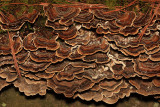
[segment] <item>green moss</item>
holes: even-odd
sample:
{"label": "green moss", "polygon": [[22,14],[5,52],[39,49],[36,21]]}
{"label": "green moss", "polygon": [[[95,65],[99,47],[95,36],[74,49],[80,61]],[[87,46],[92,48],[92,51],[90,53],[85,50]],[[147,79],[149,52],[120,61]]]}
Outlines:
{"label": "green moss", "polygon": [[117,0],[106,0],[105,3],[107,6],[108,7],[111,9],[115,9],[116,1]]}
{"label": "green moss", "polygon": [[7,104],[3,102],[2,105],[2,107],[6,107]]}
{"label": "green moss", "polygon": [[35,6],[31,6],[28,8],[28,12],[31,13],[33,11],[34,7]]}
{"label": "green moss", "polygon": [[141,12],[144,13],[145,13],[149,10],[150,11],[151,10],[150,5],[151,4],[145,4],[145,5],[142,9],[141,7]]}
{"label": "green moss", "polygon": [[[5,2],[1,2],[1,6],[2,5],[0,9],[1,10],[8,10],[9,6],[5,4],[8,4],[10,2],[6,1]],[[3,5],[4,5],[4,6],[3,7]]]}
{"label": "green moss", "polygon": [[27,7],[23,5],[24,6],[17,7],[18,12],[15,12],[15,14],[17,18],[23,15],[23,14],[27,9]]}
{"label": "green moss", "polygon": [[119,6],[123,7],[128,5],[130,2],[127,1],[129,0],[105,0],[105,5],[108,7],[110,7],[108,8],[112,10]]}

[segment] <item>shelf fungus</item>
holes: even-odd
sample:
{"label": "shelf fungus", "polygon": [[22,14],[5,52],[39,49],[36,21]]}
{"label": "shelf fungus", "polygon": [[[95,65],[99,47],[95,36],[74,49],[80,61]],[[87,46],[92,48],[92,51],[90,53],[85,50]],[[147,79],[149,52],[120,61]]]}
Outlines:
{"label": "shelf fungus", "polygon": [[[79,97],[84,100],[104,101],[105,103],[112,104],[125,97],[129,97],[133,93],[137,93],[146,96],[152,96],[156,98],[160,95],[160,17],[159,19],[160,11],[152,10],[153,14],[118,9],[120,10],[111,10],[105,6],[90,4],[61,4],[63,5],[55,4],[41,4],[33,5],[21,4],[12,3],[14,4],[7,4],[18,7],[14,11],[4,8],[0,12],[0,90],[5,87],[12,84],[27,96],[37,95],[35,94],[45,95],[48,89],[54,90],[57,94],[64,94],[65,97],[70,97],[74,98]],[[156,7],[160,7],[158,3]]]}

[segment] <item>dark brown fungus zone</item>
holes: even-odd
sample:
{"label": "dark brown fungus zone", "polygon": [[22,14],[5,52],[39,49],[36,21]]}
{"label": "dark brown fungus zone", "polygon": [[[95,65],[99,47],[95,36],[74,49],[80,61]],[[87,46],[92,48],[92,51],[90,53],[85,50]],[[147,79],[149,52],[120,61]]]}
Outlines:
{"label": "dark brown fungus zone", "polygon": [[67,40],[75,38],[77,35],[77,28],[74,26],[70,27],[66,30],[64,32],[63,30],[61,31],[57,31],[59,37],[64,40]]}
{"label": "dark brown fungus zone", "polygon": [[54,21],[54,22],[47,20],[45,25],[49,27],[51,27],[55,30],[67,30],[69,28],[65,26],[60,24],[58,21]]}
{"label": "dark brown fungus zone", "polygon": [[99,26],[96,30],[97,34],[107,34],[112,33],[108,30],[110,29],[103,29],[103,27]]}
{"label": "dark brown fungus zone", "polygon": [[139,13],[133,23],[134,26],[136,27],[140,27],[145,25],[148,24],[151,18],[150,14]]}
{"label": "dark brown fungus zone", "polygon": [[73,80],[74,76],[74,74],[77,74],[85,71],[83,69],[82,67],[74,67],[70,64],[71,65],[66,66],[62,71],[57,74],[57,79],[60,80]]}
{"label": "dark brown fungus zone", "polygon": [[136,87],[136,92],[145,96],[151,95],[155,95],[160,93],[160,91],[159,93],[160,87],[156,85],[153,85],[156,83],[152,81],[156,81],[153,79],[149,80],[145,80],[144,78],[144,80],[139,78],[137,78],[133,80],[128,81],[132,84],[130,85],[132,85]]}
{"label": "dark brown fungus zone", "polygon": [[150,59],[153,61],[160,61],[160,51],[159,51],[154,54],[150,55]]}
{"label": "dark brown fungus zone", "polygon": [[21,64],[19,67],[25,71],[27,71],[36,72],[45,70],[50,64],[49,62],[36,62],[34,61],[30,58],[29,58],[24,62],[26,63]]}
{"label": "dark brown fungus zone", "polygon": [[55,54],[54,50],[52,53],[52,51],[42,50],[36,50],[38,51],[34,51],[30,52],[30,58],[35,61],[38,62],[51,62],[52,58],[53,56],[54,58],[54,52]]}
{"label": "dark brown fungus zone", "polygon": [[54,73],[49,73],[43,72],[39,72],[35,74],[38,78],[41,78],[48,79],[53,77]]}
{"label": "dark brown fungus zone", "polygon": [[37,50],[37,49],[34,44],[33,41],[35,38],[36,37],[34,33],[31,33],[27,35],[23,40],[23,45],[25,50],[31,50],[32,51]]}
{"label": "dark brown fungus zone", "polygon": [[56,55],[61,58],[67,58],[71,53],[71,47],[67,46],[63,41],[62,43],[61,41],[60,46],[56,51]]}
{"label": "dark brown fungus zone", "polygon": [[77,91],[80,92],[84,91],[92,87],[94,84],[91,80],[87,79],[84,78],[80,80],[76,79],[74,79],[71,81],[58,81],[55,76],[53,78],[48,80],[47,83],[48,83],[47,86],[51,88],[57,93],[65,93],[63,94],[67,97],[72,97]]}
{"label": "dark brown fungus zone", "polygon": [[109,12],[111,11],[107,8],[103,8],[101,9],[96,9],[92,10],[93,14],[97,17],[101,19],[108,20],[112,20],[117,18],[119,14],[119,12],[117,11]]}
{"label": "dark brown fungus zone", "polygon": [[95,16],[91,13],[90,13],[88,9],[84,10],[83,10],[79,13],[80,14],[73,19],[77,22],[84,23],[89,23],[94,17]]}
{"label": "dark brown fungus zone", "polygon": [[68,6],[68,7],[63,6],[65,7],[62,6],[56,7],[52,5],[49,5],[44,7],[44,12],[45,10],[47,17],[48,15],[48,20],[55,22],[53,21],[60,19],[60,24],[64,24],[70,20],[71,19],[75,17],[80,13],[80,9],[79,8],[71,7]]}
{"label": "dark brown fungus zone", "polygon": [[33,42],[35,46],[35,47],[40,48],[46,48],[48,50],[57,50],[55,49],[59,48],[59,44],[58,41],[57,43],[55,39],[57,38],[57,35],[53,32],[49,30],[45,29],[47,30],[42,29],[38,32],[35,32],[35,40],[34,38]]}
{"label": "dark brown fungus zone", "polygon": [[66,43],[73,46],[78,45],[83,45],[81,44],[86,45],[87,45],[89,41],[90,37],[93,33],[94,32],[87,31],[83,29],[79,29],[81,30],[78,30],[77,35],[75,38],[68,40],[65,41]]}
{"label": "dark brown fungus zone", "polygon": [[16,54],[16,59],[18,60],[18,64],[19,62],[20,64],[25,62],[29,56],[29,52],[26,50],[22,49],[19,53]]}
{"label": "dark brown fungus zone", "polygon": [[6,64],[13,64],[13,60],[12,56],[7,56],[9,55],[5,56],[1,56],[0,59],[0,66],[2,66]]}
{"label": "dark brown fungus zone", "polygon": [[133,21],[134,21],[136,15],[135,12],[131,12],[133,11],[129,12],[125,12],[124,14],[120,15],[118,19],[116,21],[117,26],[122,27],[128,26],[132,26]]}
{"label": "dark brown fungus zone", "polygon": [[95,28],[99,27],[98,26],[101,22],[101,20],[97,18],[95,18],[88,23],[83,23],[82,26],[87,29]]}
{"label": "dark brown fungus zone", "polygon": [[91,55],[87,55],[82,59],[87,62],[95,61],[97,63],[105,63],[109,62],[110,59],[109,58],[107,55],[107,53],[96,53]]}
{"label": "dark brown fungus zone", "polygon": [[[6,55],[11,53],[11,50],[9,40],[9,35],[8,37],[7,33],[4,33],[0,34],[0,54]],[[18,53],[21,49],[22,44],[21,46],[21,41],[20,37],[13,37],[17,35],[18,36],[15,32],[13,32],[11,33],[13,40],[13,46],[15,53]]]}
{"label": "dark brown fungus zone", "polygon": [[32,73],[27,73],[26,72],[25,77],[31,80],[33,79],[36,80],[40,80],[39,76],[38,78],[34,73],[30,74]]}
{"label": "dark brown fungus zone", "polygon": [[83,55],[90,55],[95,53],[99,51],[106,52],[109,50],[109,45],[106,39],[100,37],[98,38],[94,38],[91,40],[90,41],[87,45],[81,45],[78,50],[79,53]]}
{"label": "dark brown fungus zone", "polygon": [[140,28],[139,27],[135,27],[131,26],[133,27],[125,27],[124,29],[120,30],[120,34],[123,34],[124,36],[133,35],[137,34]]}
{"label": "dark brown fungus zone", "polygon": [[113,32],[118,32],[120,29],[121,28],[117,26],[115,22],[115,20],[110,20],[112,21],[108,21],[107,23],[110,31]]}
{"label": "dark brown fungus zone", "polygon": [[61,62],[53,64],[55,63],[53,63],[50,65],[49,66],[45,71],[47,73],[53,73],[62,71],[65,67],[69,64],[68,61],[63,61]]}
{"label": "dark brown fungus zone", "polygon": [[149,33],[151,34],[147,36],[149,37],[144,37],[142,41],[143,44],[146,44],[144,45],[147,50],[151,50],[155,48],[155,47],[159,47],[160,39],[159,35],[160,36],[159,32],[152,32],[154,33]]}
{"label": "dark brown fungus zone", "polygon": [[[131,93],[137,93],[146,96],[152,96],[159,99],[160,91],[160,32],[159,34],[160,27],[160,23],[159,4],[156,4],[151,13],[149,12],[144,13],[137,11],[131,11],[132,8],[125,8],[112,10],[103,5],[82,3],[78,4],[54,4],[42,3],[33,5],[29,4],[10,4],[9,7],[2,8],[0,12],[0,86],[0,90],[6,86],[12,84],[27,96],[37,95],[35,94],[45,95],[47,90],[53,90],[59,94],[64,94],[65,97],[70,97],[74,98],[79,97],[84,100],[102,101],[109,104],[113,104],[125,97],[129,97]],[[15,9],[10,10],[11,6]],[[20,71],[19,75],[17,75],[18,70]]]}
{"label": "dark brown fungus zone", "polygon": [[145,51],[144,47],[145,46],[141,45],[137,47],[130,47],[132,46],[125,48],[124,48],[120,51],[123,53],[127,55],[136,56],[140,55],[140,53],[144,53]]}
{"label": "dark brown fungus zone", "polygon": [[136,72],[141,75],[144,75],[149,77],[158,76],[159,78],[160,74],[160,62],[158,61],[152,61],[148,59],[147,61],[142,61],[134,60],[135,66],[134,64],[135,72]]}

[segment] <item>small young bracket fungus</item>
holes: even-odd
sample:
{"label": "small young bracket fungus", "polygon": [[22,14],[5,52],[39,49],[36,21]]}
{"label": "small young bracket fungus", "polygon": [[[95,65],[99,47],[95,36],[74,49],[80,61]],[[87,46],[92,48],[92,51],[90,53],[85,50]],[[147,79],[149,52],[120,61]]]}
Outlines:
{"label": "small young bracket fungus", "polygon": [[[104,101],[105,103],[112,104],[125,97],[129,97],[131,93],[137,93],[146,96],[151,96],[158,98],[160,91],[160,8],[160,4],[157,0],[157,3],[151,5],[151,12],[144,13],[130,10],[125,7],[119,9],[111,10],[107,7],[103,5],[82,3],[78,4],[51,4],[47,3],[33,4],[16,3],[4,4],[6,5],[18,7],[13,11],[12,11],[6,7],[1,9],[0,14],[0,90],[6,86],[12,84],[27,96],[37,95],[35,94],[44,95],[48,89],[54,90],[57,93],[61,93],[65,95],[65,97],[79,98],[86,100]],[[139,1],[135,0],[128,5],[128,7]]]}

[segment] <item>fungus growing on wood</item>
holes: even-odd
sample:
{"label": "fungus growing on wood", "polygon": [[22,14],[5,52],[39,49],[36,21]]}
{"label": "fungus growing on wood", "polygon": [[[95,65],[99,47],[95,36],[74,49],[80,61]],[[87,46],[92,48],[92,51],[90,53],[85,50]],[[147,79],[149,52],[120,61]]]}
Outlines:
{"label": "fungus growing on wood", "polygon": [[95,18],[88,23],[83,23],[82,26],[88,29],[95,28],[99,27],[98,26],[101,22],[101,20],[95,17]]}
{"label": "fungus growing on wood", "polygon": [[[129,97],[131,93],[137,93],[146,96],[158,96],[160,93],[160,47],[159,49],[160,42],[160,38],[159,28],[160,24],[159,11],[159,4],[149,12],[145,14],[141,12],[137,11],[136,12],[126,8],[111,10],[107,7],[103,5],[93,4],[61,4],[63,5],[45,3],[35,4],[31,8],[32,4],[23,4],[17,4],[19,8],[23,5],[24,9],[18,8],[21,13],[21,14],[14,13],[10,11],[7,12],[4,7],[0,12],[0,27],[1,25],[0,34],[0,90],[6,86],[12,84],[19,89],[20,92],[24,92],[25,95],[30,96],[38,94],[41,95],[45,95],[48,89],[54,90],[57,93],[63,94],[67,97],[79,98],[86,100],[104,101],[106,103],[113,104],[125,97]],[[135,1],[128,5],[129,6],[133,5]],[[12,5],[16,5],[16,4],[9,4]]]}
{"label": "fungus growing on wood", "polygon": [[55,49],[59,48],[59,43],[57,43],[55,39],[57,38],[57,36],[54,32],[47,29],[43,30],[45,29],[40,29],[39,31],[34,33],[35,38],[34,38],[33,42],[35,46],[35,47],[40,48],[46,48],[48,50],[57,50]]}
{"label": "fungus growing on wood", "polygon": [[57,74],[57,79],[61,81],[64,80],[73,80],[74,78],[74,74],[78,74],[85,71],[83,69],[82,67],[74,67],[70,64],[66,66],[62,71]]}
{"label": "fungus growing on wood", "polygon": [[107,55],[107,53],[96,53],[91,55],[87,55],[82,59],[87,62],[95,61],[97,63],[105,63],[109,62],[110,59],[109,58]]}
{"label": "fungus growing on wood", "polygon": [[[109,12],[111,11],[107,8],[102,8],[104,9],[96,9],[92,10],[93,13],[97,18],[107,20],[112,20],[117,18],[119,14],[119,12],[117,11]],[[108,13],[107,14],[107,12],[108,12]]]}
{"label": "fungus growing on wood", "polygon": [[87,45],[91,36],[92,34],[93,36],[93,32],[91,32],[81,29],[79,29],[77,33],[77,36],[75,38],[68,40],[65,41],[66,43],[73,46],[78,45],[83,45],[81,44],[86,45]]}
{"label": "fungus growing on wood", "polygon": [[135,12],[131,12],[133,11],[129,12],[125,12],[124,14],[120,15],[118,19],[116,20],[116,24],[120,27],[132,26],[132,24],[134,20],[136,15]]}
{"label": "fungus growing on wood", "polygon": [[160,62],[158,61],[150,61],[152,60],[142,61],[134,60],[135,64],[135,73],[136,71],[139,75],[143,75],[151,77],[156,76],[158,76],[159,78],[160,72]]}
{"label": "fungus growing on wood", "polygon": [[61,25],[58,21],[54,21],[54,22],[47,20],[45,25],[49,27],[51,27],[55,30],[67,30],[69,28],[64,25]]}
{"label": "fungus growing on wood", "polygon": [[36,72],[45,70],[50,64],[49,62],[39,62],[41,63],[33,61],[31,58],[29,58],[24,62],[26,63],[21,64],[19,67],[25,71],[27,71]]}
{"label": "fungus growing on wood", "polygon": [[90,13],[88,9],[84,10],[83,10],[79,13],[80,14],[73,19],[77,22],[84,23],[89,23],[94,17],[94,16],[91,12]]}
{"label": "fungus growing on wood", "polygon": [[120,30],[120,33],[124,35],[124,36],[133,35],[137,34],[140,28],[136,27],[132,27],[134,26],[130,27],[125,27],[124,29]]}
{"label": "fungus growing on wood", "polygon": [[65,58],[64,59],[68,57],[71,53],[71,47],[67,46],[63,41],[62,43],[61,41],[60,46],[56,51],[56,55],[61,58]]}
{"label": "fungus growing on wood", "polygon": [[23,78],[20,78],[16,81],[13,83],[15,87],[18,87],[20,92],[24,92],[26,96],[27,94],[27,96],[39,94],[40,95],[45,95],[46,93],[47,86],[46,81],[37,81],[24,78],[26,77],[21,77]]}
{"label": "fungus growing on wood", "polygon": [[58,36],[62,39],[67,40],[75,38],[77,35],[77,28],[74,26],[70,27],[66,30],[64,32],[63,30],[61,31],[56,31],[58,32]]}
{"label": "fungus growing on wood", "polygon": [[106,52],[108,51],[109,47],[109,45],[106,39],[102,38],[98,37],[100,38],[95,38],[91,39],[89,43],[86,45],[81,45],[78,50],[78,52],[82,55],[90,55],[95,53],[99,51]]}
{"label": "fungus growing on wood", "polygon": [[79,8],[71,7],[70,6],[66,7],[65,6],[63,7],[64,6],[55,7],[52,5],[47,5],[49,6],[44,6],[44,12],[45,10],[47,17],[48,15],[48,20],[53,21],[54,23],[54,21],[59,19],[60,24],[64,24],[70,20],[71,19],[75,17],[80,13],[80,9]]}
{"label": "fungus growing on wood", "polygon": [[67,97],[71,97],[75,94],[74,93],[78,91],[78,92],[82,92],[92,87],[94,84],[91,80],[87,79],[84,78],[80,80],[76,79],[74,79],[71,81],[58,81],[55,76],[54,77],[48,80],[47,82],[47,86],[51,88],[57,93],[62,93]]}

